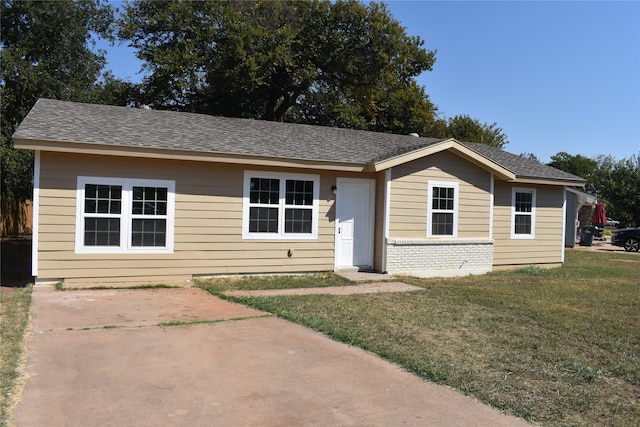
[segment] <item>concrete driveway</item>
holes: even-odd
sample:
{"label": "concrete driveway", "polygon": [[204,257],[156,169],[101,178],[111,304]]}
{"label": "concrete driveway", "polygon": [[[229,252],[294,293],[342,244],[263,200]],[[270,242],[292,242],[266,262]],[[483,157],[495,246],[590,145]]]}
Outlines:
{"label": "concrete driveway", "polygon": [[[373,355],[330,339],[308,329],[242,306],[226,302],[198,289],[98,290],[58,291],[37,286],[33,294],[32,317],[33,332],[26,368],[28,377],[21,399],[14,411],[13,422],[18,426],[367,426],[413,425],[418,426],[525,426],[529,424],[479,403],[448,388],[428,383]],[[159,326],[165,322],[207,322],[175,326]]]}

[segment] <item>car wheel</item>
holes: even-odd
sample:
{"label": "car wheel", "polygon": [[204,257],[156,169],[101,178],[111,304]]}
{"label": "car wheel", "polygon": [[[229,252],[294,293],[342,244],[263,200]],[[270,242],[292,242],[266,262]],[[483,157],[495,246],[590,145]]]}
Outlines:
{"label": "car wheel", "polygon": [[631,238],[627,240],[626,240],[624,244],[624,247],[625,251],[630,252],[638,252],[640,249],[640,241],[636,238]]}

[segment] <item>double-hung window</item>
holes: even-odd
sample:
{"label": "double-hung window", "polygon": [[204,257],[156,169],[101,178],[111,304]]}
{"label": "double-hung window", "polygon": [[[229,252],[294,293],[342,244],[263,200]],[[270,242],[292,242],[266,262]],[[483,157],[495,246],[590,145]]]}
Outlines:
{"label": "double-hung window", "polygon": [[511,239],[533,239],[535,236],[535,222],[536,200],[536,193],[535,189],[531,189],[513,188],[512,193],[512,214]]}
{"label": "double-hung window", "polygon": [[427,237],[456,237],[458,225],[458,210],[459,186],[457,182],[441,182],[429,181],[428,192],[427,229]]}
{"label": "double-hung window", "polygon": [[243,238],[248,239],[317,239],[318,231],[319,175],[293,174],[246,171],[244,177],[243,212]]}
{"label": "double-hung window", "polygon": [[175,181],[110,178],[80,176],[77,181],[76,242],[76,253],[171,253],[173,249],[173,239],[175,195]]}

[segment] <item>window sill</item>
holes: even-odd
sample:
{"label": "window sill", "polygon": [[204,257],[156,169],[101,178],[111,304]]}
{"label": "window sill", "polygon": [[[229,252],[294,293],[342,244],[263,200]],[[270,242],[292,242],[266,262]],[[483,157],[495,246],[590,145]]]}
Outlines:
{"label": "window sill", "polygon": [[309,235],[306,234],[302,235],[298,234],[286,235],[282,235],[274,233],[266,233],[262,234],[258,233],[247,233],[242,235],[242,240],[268,240],[279,241],[302,240],[317,240],[319,236],[311,234]]}
{"label": "window sill", "polygon": [[129,255],[136,254],[173,254],[174,252],[173,248],[156,248],[124,249],[117,247],[110,248],[104,247],[100,247],[92,248],[83,247],[75,249],[75,254],[125,254]]}

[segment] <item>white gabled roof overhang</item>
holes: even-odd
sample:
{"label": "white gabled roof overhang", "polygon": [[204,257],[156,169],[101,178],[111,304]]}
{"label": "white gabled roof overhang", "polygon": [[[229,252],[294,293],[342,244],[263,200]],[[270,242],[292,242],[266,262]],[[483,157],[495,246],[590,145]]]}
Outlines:
{"label": "white gabled roof overhang", "polygon": [[504,180],[511,181],[516,180],[516,174],[508,169],[494,162],[474,151],[464,146],[454,139],[448,139],[417,150],[371,164],[372,171],[378,172],[390,168],[440,152],[447,150],[467,160],[492,173],[497,177]]}
{"label": "white gabled roof overhang", "polygon": [[532,177],[520,176],[510,182],[521,184],[547,185],[554,185],[565,186],[570,185],[575,186],[584,187],[585,183],[584,181],[569,182],[566,180],[557,179],[549,178],[542,178]]}
{"label": "white gabled roof overhang", "polygon": [[577,202],[581,205],[589,204],[594,206],[597,202],[597,196],[583,192],[573,188],[567,187],[566,190],[576,195]]}

